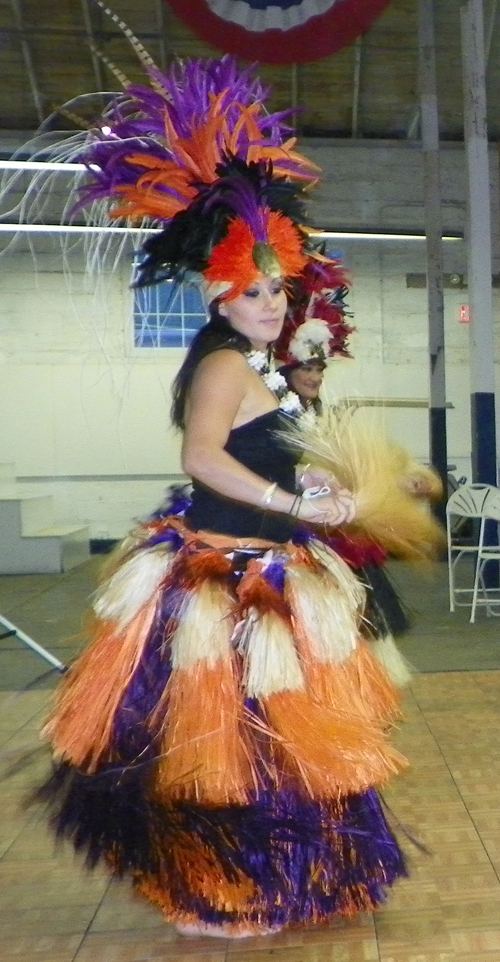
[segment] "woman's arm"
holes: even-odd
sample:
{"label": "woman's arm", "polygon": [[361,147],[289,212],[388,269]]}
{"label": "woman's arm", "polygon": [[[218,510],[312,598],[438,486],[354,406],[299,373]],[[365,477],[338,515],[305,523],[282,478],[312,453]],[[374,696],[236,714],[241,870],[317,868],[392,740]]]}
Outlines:
{"label": "woman's arm", "polygon": [[[264,385],[259,393],[260,381],[255,383],[255,374],[237,351],[220,350],[203,359],[194,377],[186,409],[186,424],[182,452],[182,467],[187,474],[226,497],[259,507],[282,513],[290,513],[296,501],[295,495],[278,488],[273,491],[271,502],[264,503],[270,488],[268,481],[258,476],[241,464],[224,450],[230,432],[235,424],[244,423],[266,412],[266,402],[269,400],[268,411],[273,410],[272,399]],[[351,512],[351,502],[339,503],[335,498],[319,498],[312,502],[301,502],[299,513],[300,519],[321,522],[335,514],[335,523],[341,523]]]}

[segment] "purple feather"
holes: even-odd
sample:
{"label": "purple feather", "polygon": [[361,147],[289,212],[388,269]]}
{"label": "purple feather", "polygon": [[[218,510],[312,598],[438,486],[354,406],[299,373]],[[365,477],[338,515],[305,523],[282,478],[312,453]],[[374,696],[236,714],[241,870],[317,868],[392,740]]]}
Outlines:
{"label": "purple feather", "polygon": [[188,492],[190,485],[171,485],[165,493],[165,501],[149,516],[148,521],[155,521],[164,519],[171,515],[177,515],[184,514],[192,504],[192,498]]}
{"label": "purple feather", "polygon": [[159,544],[167,544],[171,546],[173,550],[179,550],[184,544],[183,539],[179,532],[172,529],[167,529],[167,530],[154,535],[146,541],[144,547],[150,548]]}
{"label": "purple feather", "polygon": [[269,585],[276,591],[282,595],[284,591],[285,581],[285,561],[274,560],[263,570],[262,575]]}
{"label": "purple feather", "polygon": [[294,530],[292,537],[292,541],[295,545],[299,546],[306,547],[308,544],[315,536],[313,533],[304,527],[299,527]]}
{"label": "purple feather", "polygon": [[[241,109],[254,104],[264,105],[268,92],[254,75],[252,65],[241,72],[234,58],[226,56],[221,59],[197,60],[173,63],[165,75],[156,68],[146,68],[153,86],[132,85],[108,104],[99,128],[91,134],[80,159],[89,169],[89,181],[82,190],[76,209],[115,196],[118,188],[135,185],[146,169],[127,160],[135,152],[145,153],[160,161],[171,160],[181,167],[186,166],[183,157],[176,153],[176,144],[167,142],[165,122],[167,115],[177,138],[190,141],[195,131],[207,118],[215,98],[222,94],[221,109],[230,135],[241,118]],[[263,147],[280,147],[292,129],[285,122],[293,111],[283,111],[269,115],[263,110],[254,119],[261,133]],[[248,206],[250,221],[260,239],[265,240],[265,228],[255,209],[255,202],[248,196],[241,203],[242,210]],[[273,163],[276,171],[286,175],[302,170],[302,164],[284,156]],[[245,156],[251,143],[244,125],[239,134],[237,154]],[[162,184],[154,188],[179,199],[179,192]],[[219,150],[225,147],[221,139]]]}

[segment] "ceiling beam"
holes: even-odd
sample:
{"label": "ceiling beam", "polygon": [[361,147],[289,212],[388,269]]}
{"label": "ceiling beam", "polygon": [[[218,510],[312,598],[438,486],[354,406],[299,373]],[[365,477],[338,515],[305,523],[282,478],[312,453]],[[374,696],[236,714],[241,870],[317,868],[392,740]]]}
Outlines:
{"label": "ceiling beam", "polygon": [[[66,41],[73,39],[80,40],[85,40],[86,34],[84,27],[75,29],[62,27],[38,27],[26,26],[22,29],[18,26],[14,27],[2,26],[1,31],[2,37],[11,37],[18,38],[20,33],[27,38],[61,38],[62,41]],[[121,32],[114,30],[99,30],[98,35],[101,42],[109,40],[121,36]],[[141,41],[158,40],[158,31],[141,31],[134,34]]]}
{"label": "ceiling beam", "polygon": [[353,90],[352,115],[351,126],[351,136],[353,139],[359,137],[359,112],[360,90],[361,74],[362,52],[362,37],[359,36],[354,45],[354,67]]}
{"label": "ceiling beam", "polygon": [[43,122],[45,116],[44,107],[44,101],[34,65],[31,49],[26,37],[21,9],[20,0],[11,0],[11,4],[18,33],[25,66],[27,72],[33,99],[39,123]]}
{"label": "ceiling beam", "polygon": [[103,91],[105,88],[105,81],[101,62],[96,52],[97,45],[92,23],[92,18],[88,0],[81,0],[81,4],[85,30],[85,34],[88,45],[95,77],[97,91]]}

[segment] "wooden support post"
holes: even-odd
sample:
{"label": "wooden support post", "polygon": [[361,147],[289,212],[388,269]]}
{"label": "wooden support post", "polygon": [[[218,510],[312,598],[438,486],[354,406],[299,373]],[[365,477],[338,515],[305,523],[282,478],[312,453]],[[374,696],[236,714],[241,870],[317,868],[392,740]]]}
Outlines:
{"label": "wooden support post", "polygon": [[[491,211],[487,124],[485,73],[486,69],[483,0],[463,0],[461,10],[465,145],[468,182],[468,209],[467,254],[470,322],[471,444],[473,481],[497,485],[494,346],[492,278]],[[499,587],[498,563],[490,563],[483,574],[486,587]],[[498,545],[498,526],[493,522],[486,522],[485,543],[492,545]]]}
{"label": "wooden support post", "polygon": [[441,479],[443,487],[443,500],[437,507],[437,513],[444,524],[447,494],[448,459],[447,454],[446,404],[445,347],[443,283],[443,258],[439,134],[435,52],[434,19],[434,0],[419,0],[419,60],[422,144],[424,171],[425,221],[427,263],[428,329],[430,388],[429,423],[430,460]]}
{"label": "wooden support post", "polygon": [[464,89],[464,121],[466,160],[468,179],[468,215],[467,248],[470,323],[470,360],[473,480],[497,485],[495,406],[494,343],[492,289],[492,265],[490,187],[486,111],[483,0],[464,0],[461,9],[461,18]]}

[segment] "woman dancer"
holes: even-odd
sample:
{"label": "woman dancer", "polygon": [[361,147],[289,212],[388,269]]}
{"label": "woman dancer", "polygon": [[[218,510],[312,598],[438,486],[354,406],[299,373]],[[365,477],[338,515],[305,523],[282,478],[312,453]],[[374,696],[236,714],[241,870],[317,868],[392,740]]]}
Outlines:
{"label": "woman dancer", "polygon": [[[359,634],[364,591],[343,561],[314,536],[314,526],[340,525],[353,519],[355,502],[344,489],[316,498],[296,491],[294,454],[276,435],[283,414],[301,407],[272,366],[269,347],[281,333],[287,302],[286,287],[316,255],[302,227],[301,183],[311,178],[310,164],[282,136],[281,118],[265,113],[259,84],[226,60],[175,66],[167,77],[153,71],[154,92],[135,87],[106,112],[106,126],[113,134],[95,133],[85,157],[93,178],[84,199],[119,198],[115,216],[140,217],[146,212],[160,220],[164,230],[147,243],[139,282],[150,283],[164,277],[197,279],[210,305],[210,319],[192,343],[174,386],[173,420],[184,432],[183,465],[193,480],[193,499],[185,517],[175,514],[140,525],[123,543],[94,601],[95,622],[90,645],[65,678],[44,731],[54,752],[54,772],[40,792],[52,804],[54,829],[85,851],[90,865],[103,858],[113,874],[129,874],[137,890],[157,904],[182,933],[242,937],[371,909],[384,900],[386,888],[405,872],[404,859],[383,815],[376,789],[407,764],[389,742],[386,730],[399,711],[396,693]],[[298,518],[312,527],[296,532]]]}
{"label": "woman dancer", "polygon": [[[326,266],[310,261],[293,286],[294,296],[274,352],[279,369],[290,389],[299,396],[305,416],[313,421],[328,444],[328,434],[335,431],[336,418],[345,416],[344,406],[340,412],[322,402],[321,393],[327,361],[335,357],[350,357],[347,341],[354,329],[348,325],[345,298],[348,291],[345,274],[338,263],[333,262]],[[411,680],[412,668],[395,647],[394,638],[404,634],[410,629],[410,619],[385,568],[389,552],[364,532],[351,528],[346,531],[342,528],[328,532],[327,542],[355,572],[366,589],[365,628],[374,653],[382,662],[397,686],[404,686]],[[400,487],[419,499],[439,496],[440,487],[435,474],[405,454],[401,461],[399,481]],[[328,485],[331,479],[326,471],[314,474],[309,465],[308,478]]]}

